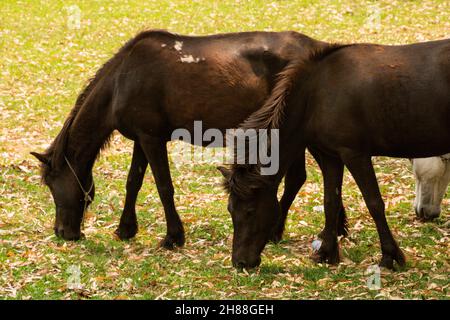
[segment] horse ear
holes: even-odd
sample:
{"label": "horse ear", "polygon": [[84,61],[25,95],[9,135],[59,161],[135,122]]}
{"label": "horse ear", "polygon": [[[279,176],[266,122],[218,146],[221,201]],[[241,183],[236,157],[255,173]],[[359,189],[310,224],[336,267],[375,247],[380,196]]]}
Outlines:
{"label": "horse ear", "polygon": [[229,181],[231,177],[231,170],[228,169],[222,166],[218,166],[217,168],[221,173],[227,181]]}
{"label": "horse ear", "polygon": [[30,154],[37,158],[39,161],[46,165],[50,165],[50,158],[46,155],[35,152],[30,152]]}

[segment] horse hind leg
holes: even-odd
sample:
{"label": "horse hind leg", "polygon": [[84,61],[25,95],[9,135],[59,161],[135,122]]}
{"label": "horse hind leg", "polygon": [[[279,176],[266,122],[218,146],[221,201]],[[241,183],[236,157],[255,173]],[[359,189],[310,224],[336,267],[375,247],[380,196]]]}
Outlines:
{"label": "horse hind leg", "polygon": [[115,234],[122,240],[132,239],[136,234],[138,230],[138,226],[135,207],[137,197],[142,185],[148,162],[142,149],[138,142],[134,142],[133,154],[130,169],[127,180],[126,187],[126,196],[124,208],[120,220],[119,227],[115,230]]}
{"label": "horse hind leg", "polygon": [[304,183],[306,179],[305,160],[303,152],[303,156],[300,156],[289,168],[287,172],[285,177],[284,192],[280,201],[281,213],[269,239],[271,241],[275,243],[281,241],[282,237],[285,227],[286,220],[289,209],[293,202],[298,192]]}
{"label": "horse hind leg", "polygon": [[166,141],[155,137],[146,136],[140,139],[140,143],[152,170],[156,184],[158,192],[164,208],[165,215],[167,226],[167,233],[164,239],[161,241],[160,246],[169,249],[174,249],[175,246],[183,246],[185,241],[184,229],[180,218],[176,210],[173,197],[174,195],[174,190],[171,178],[167,152]]}
{"label": "horse hind leg", "polygon": [[354,178],[358,186],[361,191],[369,211],[376,225],[377,231],[380,239],[382,255],[380,266],[385,267],[390,269],[394,269],[394,260],[402,267],[406,264],[404,255],[395,240],[389,228],[385,215],[385,207],[378,185],[374,169],[372,165],[371,158],[366,156],[356,156],[352,154],[344,158],[344,162],[347,167]]}

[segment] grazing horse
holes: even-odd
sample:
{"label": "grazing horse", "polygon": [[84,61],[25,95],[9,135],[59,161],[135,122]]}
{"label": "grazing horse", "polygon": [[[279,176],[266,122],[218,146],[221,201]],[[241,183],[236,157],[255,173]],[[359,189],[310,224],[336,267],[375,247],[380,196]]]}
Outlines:
{"label": "grazing horse", "polygon": [[405,257],[395,240],[386,221],[385,208],[371,160],[371,156],[385,156],[407,158],[416,158],[436,156],[450,152],[450,39],[409,45],[389,46],[370,44],[330,45],[313,53],[307,58],[289,63],[282,72],[270,96],[262,107],[252,115],[241,125],[242,129],[258,128],[265,129],[279,128],[279,172],[272,175],[262,175],[262,165],[234,164],[229,172],[225,172],[225,186],[229,192],[229,208],[233,221],[234,232],[232,261],[235,266],[249,268],[259,265],[261,253],[267,241],[270,228],[276,221],[279,210],[276,195],[276,187],[285,171],[293,162],[292,154],[302,153],[306,147],[313,148],[320,158],[322,172],[324,180],[324,203],[326,220],[322,245],[313,258],[319,262],[338,263],[340,259],[337,238],[337,214],[339,210],[344,166],[348,168],[361,191],[369,211],[375,223],[380,238],[382,257],[379,265],[393,269],[395,260],[400,266],[405,266]]}
{"label": "grazing horse", "polygon": [[[150,30],[139,34],[128,42],[107,62],[103,65],[79,96],[62,129],[45,153],[31,153],[42,162],[42,174],[44,183],[50,188],[56,207],[55,234],[67,240],[78,240],[81,235],[81,225],[84,213],[94,196],[95,190],[92,174],[92,168],[98,154],[105,145],[114,130],[134,141],[133,157],[127,181],[125,206],[116,234],[123,239],[134,237],[138,229],[135,208],[135,203],[148,164],[150,164],[164,209],[167,225],[167,234],[160,245],[171,250],[175,245],[182,246],[185,240],[183,226],[174,204],[174,192],[169,169],[166,145],[175,129],[183,128],[193,132],[195,119],[202,121],[203,129],[214,128],[222,130],[235,127],[261,106],[272,90],[277,74],[294,59],[305,57],[312,51],[327,45],[295,32],[248,32],[196,37],[177,35],[157,30]],[[285,189],[282,202],[284,217],[281,222],[275,226],[273,240],[280,239],[288,209],[305,179],[304,158],[301,154],[292,170],[287,170]]]}
{"label": "grazing horse", "polygon": [[414,202],[415,213],[419,219],[427,221],[439,217],[441,210],[441,203],[446,193],[447,187],[450,182],[450,154],[447,154],[437,157],[411,159],[416,182],[416,194]]}

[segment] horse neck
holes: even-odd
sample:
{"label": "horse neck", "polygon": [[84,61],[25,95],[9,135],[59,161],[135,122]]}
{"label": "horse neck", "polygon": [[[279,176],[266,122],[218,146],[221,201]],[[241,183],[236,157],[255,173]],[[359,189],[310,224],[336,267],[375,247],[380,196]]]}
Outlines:
{"label": "horse neck", "polygon": [[110,104],[110,97],[102,96],[102,92],[96,92],[89,96],[74,119],[72,124],[69,130],[65,155],[71,163],[79,172],[90,173],[96,158],[102,148],[108,140],[113,130],[109,115],[110,113],[108,109]]}

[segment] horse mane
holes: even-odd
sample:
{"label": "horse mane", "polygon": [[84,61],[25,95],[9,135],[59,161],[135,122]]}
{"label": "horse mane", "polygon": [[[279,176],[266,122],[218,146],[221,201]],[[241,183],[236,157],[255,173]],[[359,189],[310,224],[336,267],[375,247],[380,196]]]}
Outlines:
{"label": "horse mane", "polygon": [[249,116],[239,127],[243,129],[272,129],[279,128],[283,118],[286,100],[292,89],[297,83],[301,79],[305,78],[313,62],[317,62],[321,60],[340,49],[349,46],[337,43],[333,43],[312,50],[306,58],[294,59],[288,63],[285,67],[276,77],[276,83],[269,96],[262,107]]}
{"label": "horse mane", "polygon": [[[273,88],[270,95],[266,100],[263,106],[248,117],[238,128],[245,130],[250,129],[278,129],[284,118],[284,113],[286,105],[286,101],[292,90],[302,79],[306,79],[311,69],[314,65],[333,53],[343,48],[351,45],[332,43],[312,50],[305,58],[294,59],[287,64],[281,72],[277,74],[275,86]],[[225,179],[222,185],[228,193],[232,192],[238,194],[241,198],[246,199],[250,198],[253,194],[255,189],[270,185],[270,176],[264,176],[260,174],[260,164],[238,164],[234,163],[231,167],[231,174],[229,179]]]}
{"label": "horse mane", "polygon": [[[116,67],[122,62],[125,55],[141,40],[155,34],[172,35],[172,34],[164,30],[145,30],[140,32],[134,37],[129,40],[117,51],[115,55],[111,58],[98,69],[94,76],[89,79],[87,84],[78,96],[74,105],[66,119],[60,132],[44,153],[43,156],[49,159],[49,164],[42,164],[42,176],[45,182],[45,177],[50,173],[51,169],[61,164],[64,157],[64,153],[66,149],[69,132],[72,125],[81,108],[84,106],[87,99],[94,90],[99,82],[104,76],[117,69]],[[109,137],[101,148],[102,150],[109,143]]]}

